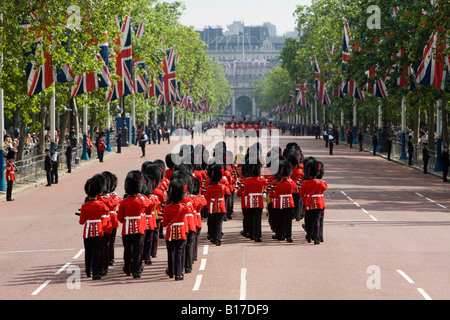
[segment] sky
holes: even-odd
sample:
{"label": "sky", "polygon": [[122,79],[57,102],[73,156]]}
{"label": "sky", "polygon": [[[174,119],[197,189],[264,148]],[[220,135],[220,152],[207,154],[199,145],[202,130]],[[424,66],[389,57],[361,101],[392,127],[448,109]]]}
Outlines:
{"label": "sky", "polygon": [[[226,32],[227,26],[236,21],[243,21],[245,25],[249,26],[254,25],[261,25],[265,22],[270,22],[277,26],[277,35],[282,35],[287,32],[294,31],[296,26],[295,19],[293,15],[297,5],[310,5],[312,0],[208,0],[178,0],[185,4],[186,9],[180,21],[183,25],[194,26],[196,30],[201,30],[205,27],[211,26],[212,27],[221,26]],[[163,0],[166,2],[173,2],[177,0]]]}

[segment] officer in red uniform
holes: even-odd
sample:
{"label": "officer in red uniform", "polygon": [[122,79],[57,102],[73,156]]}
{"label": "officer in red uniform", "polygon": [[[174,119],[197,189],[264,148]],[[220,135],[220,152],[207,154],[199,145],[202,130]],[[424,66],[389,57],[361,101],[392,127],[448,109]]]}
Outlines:
{"label": "officer in red uniform", "polygon": [[122,223],[122,240],[124,248],[124,266],[123,271],[128,275],[133,274],[133,278],[140,278],[141,274],[142,247],[146,226],[146,220],[143,214],[146,210],[146,201],[139,194],[142,188],[143,177],[141,171],[132,171],[127,175],[125,183],[125,190],[128,197],[119,205],[118,216],[119,223]]}
{"label": "officer in red uniform", "polygon": [[278,229],[276,233],[279,241],[286,239],[287,242],[292,242],[292,222],[295,204],[292,195],[295,191],[296,183],[289,178],[292,174],[292,166],[289,161],[284,160],[279,162],[279,175],[281,178],[275,185],[273,189],[272,198],[273,209],[278,209],[279,216],[277,217],[278,223]]}
{"label": "officer in red uniform", "polygon": [[328,187],[327,183],[321,180],[323,176],[323,164],[322,164],[313,158],[305,163],[305,179],[300,190],[300,196],[303,200],[306,212],[305,218],[306,230],[306,240],[310,243],[312,238],[317,246],[322,241],[323,243],[323,227],[324,211],[326,207],[324,197],[324,193]]}
{"label": "officer in red uniform", "polygon": [[227,186],[220,183],[222,179],[222,165],[216,164],[208,168],[209,184],[205,193],[205,198],[207,203],[208,213],[208,232],[211,242],[219,246],[221,245],[222,224],[224,215],[226,214],[225,194],[226,192]]}
{"label": "officer in red uniform", "polygon": [[101,261],[101,248],[104,234],[103,227],[102,216],[108,214],[109,208],[102,202],[97,200],[97,198],[102,192],[103,188],[102,181],[96,178],[91,178],[86,183],[84,188],[88,198],[86,203],[81,207],[79,223],[85,227],[83,233],[85,252],[85,269],[87,277],[91,277],[91,272],[92,270],[93,280],[101,280],[101,275],[102,264]]}
{"label": "officer in red uniform", "polygon": [[188,223],[186,215],[188,214],[190,210],[186,204],[180,203],[186,194],[184,181],[180,180],[172,180],[169,189],[169,198],[170,204],[164,208],[163,220],[162,223],[163,227],[166,227],[166,238],[165,236],[168,258],[168,267],[166,270],[166,274],[171,278],[175,277],[176,282],[184,279],[183,271],[184,267],[184,257],[186,241],[186,235],[188,232]]}
{"label": "officer in red uniform", "polygon": [[8,163],[7,162],[6,169],[6,177],[7,185],[6,200],[9,201],[15,201],[12,197],[13,185],[15,180],[15,176],[16,168],[13,163],[15,158],[15,152],[13,151],[9,151],[6,158]]}
{"label": "officer in red uniform", "polygon": [[261,242],[262,240],[261,219],[264,206],[264,202],[263,191],[264,193],[267,185],[266,180],[260,177],[262,165],[257,158],[249,158],[246,165],[248,170],[249,177],[245,180],[245,184],[242,197],[241,199],[245,202],[244,206],[247,208],[248,220],[247,230],[249,230],[250,238],[255,240],[255,242]]}

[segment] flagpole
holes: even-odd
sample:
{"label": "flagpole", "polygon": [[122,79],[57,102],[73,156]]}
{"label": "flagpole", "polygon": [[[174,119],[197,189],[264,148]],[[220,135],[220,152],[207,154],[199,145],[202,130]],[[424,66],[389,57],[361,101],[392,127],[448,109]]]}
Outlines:
{"label": "flagpole", "polygon": [[353,140],[353,144],[357,145],[358,143],[358,135],[357,114],[357,107],[356,98],[353,98],[353,135],[354,139]]}
{"label": "flagpole", "polygon": [[378,140],[379,142],[377,148],[377,152],[380,152],[381,147],[381,143],[382,127],[382,101],[380,98],[379,102],[378,113]]}
{"label": "flagpole", "polygon": [[106,125],[107,126],[106,133],[106,139],[107,151],[109,152],[113,151],[112,150],[110,142],[111,130],[110,132],[111,124],[110,106],[110,102],[106,103],[107,114],[107,118]]}
{"label": "flagpole", "polygon": [[51,138],[50,147],[50,154],[53,154],[53,149],[56,148],[56,120],[56,92],[56,88],[55,84],[53,84],[52,91],[52,95],[50,103],[50,140]]}
{"label": "flagpole", "polygon": [[[1,133],[0,146],[0,191],[6,191],[6,184],[5,179],[3,174],[4,170],[4,145],[5,147],[3,135],[4,129],[4,103],[3,92],[4,92],[2,88],[0,88],[0,129]],[[2,69],[3,63],[3,52],[4,51],[0,52],[0,70]],[[0,13],[0,22],[3,23],[3,15],[4,14]]]}
{"label": "flagpole", "polygon": [[83,150],[81,158],[81,160],[89,161],[91,159],[90,158],[87,151],[87,147],[88,129],[88,107],[84,105],[83,110]]}
{"label": "flagpole", "polygon": [[401,138],[402,144],[401,151],[401,155],[399,159],[400,160],[404,160],[408,159],[408,157],[406,153],[406,96],[403,96],[402,101],[401,107],[402,109],[402,123]]}
{"label": "flagpole", "polygon": [[136,123],[135,106],[135,95],[133,95],[132,98],[132,115],[131,113],[132,122],[131,127],[132,125],[132,144],[135,144],[136,142]]}
{"label": "flagpole", "polygon": [[440,98],[437,102],[437,113],[436,126],[437,130],[436,151],[436,163],[435,167],[434,172],[441,172],[443,171],[441,159],[442,149],[442,134],[441,129],[442,131],[441,122],[441,107],[442,101]]}

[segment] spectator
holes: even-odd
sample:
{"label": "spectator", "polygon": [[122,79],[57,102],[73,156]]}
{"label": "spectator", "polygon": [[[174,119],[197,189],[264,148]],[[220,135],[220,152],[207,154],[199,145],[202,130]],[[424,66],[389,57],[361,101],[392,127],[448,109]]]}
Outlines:
{"label": "spectator", "polygon": [[441,155],[441,160],[443,171],[443,181],[446,182],[448,181],[447,176],[448,178],[449,168],[449,151],[448,146],[449,145],[445,144],[443,153]]}
{"label": "spectator", "polygon": [[45,150],[45,164],[44,168],[46,172],[47,183],[46,187],[48,187],[52,185],[52,159],[50,155],[50,151],[47,147]]}

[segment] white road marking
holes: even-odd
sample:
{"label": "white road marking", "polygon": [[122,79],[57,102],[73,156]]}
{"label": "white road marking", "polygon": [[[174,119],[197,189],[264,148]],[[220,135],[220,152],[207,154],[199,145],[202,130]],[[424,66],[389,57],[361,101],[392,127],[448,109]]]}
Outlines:
{"label": "white road marking", "polygon": [[200,271],[204,271],[206,267],[206,265],[207,259],[203,259],[202,258],[200,267],[199,269]]}
{"label": "white road marking", "polygon": [[417,289],[426,300],[432,300],[432,299],[423,289],[419,288],[417,288]]}
{"label": "white road marking", "polygon": [[240,299],[238,300],[246,300],[246,288],[247,284],[246,277],[247,270],[246,268],[242,268],[241,271],[241,276],[240,293]]}
{"label": "white road marking", "polygon": [[405,273],[401,270],[397,270],[397,272],[401,275],[402,275],[403,278],[406,279],[407,282],[411,284],[414,284],[414,281]]}
{"label": "white road marking", "polygon": [[378,221],[374,216],[370,215],[369,216],[370,218],[375,221]]}
{"label": "white road marking", "polygon": [[435,204],[439,206],[444,209],[446,209],[448,208],[442,205],[443,204],[435,203],[437,202],[429,198],[424,196],[421,194],[416,192],[415,194],[421,197],[426,199],[426,200]]}
{"label": "white road marking", "polygon": [[205,245],[203,251],[203,255],[207,255],[208,253],[208,251],[209,245]]}
{"label": "white road marking", "polygon": [[71,265],[71,263],[67,263],[54,274],[57,275],[58,275],[62,273],[67,267]]}
{"label": "white road marking", "polygon": [[86,250],[82,249],[77,253],[78,254],[74,256],[73,259],[73,260],[77,260],[83,253],[83,252]]}
{"label": "white road marking", "polygon": [[14,251],[6,251],[0,252],[0,254],[13,254],[20,253],[18,254],[27,253],[35,253],[52,252],[58,252],[73,251],[78,249],[50,249],[48,250],[32,250]]}
{"label": "white road marking", "polygon": [[341,191],[342,194],[347,197],[347,199],[359,208],[366,214],[369,215],[370,218],[374,221],[378,221],[374,216],[369,214],[369,213],[366,209],[362,208],[360,204],[355,201],[345,193],[346,192]]}
{"label": "white road marking", "polygon": [[52,280],[48,280],[46,281],[37,289],[32,293],[32,296],[35,296],[48,285],[51,281]]}
{"label": "white road marking", "polygon": [[196,279],[195,285],[194,286],[193,291],[199,291],[200,286],[203,276],[204,275],[198,275]]}

